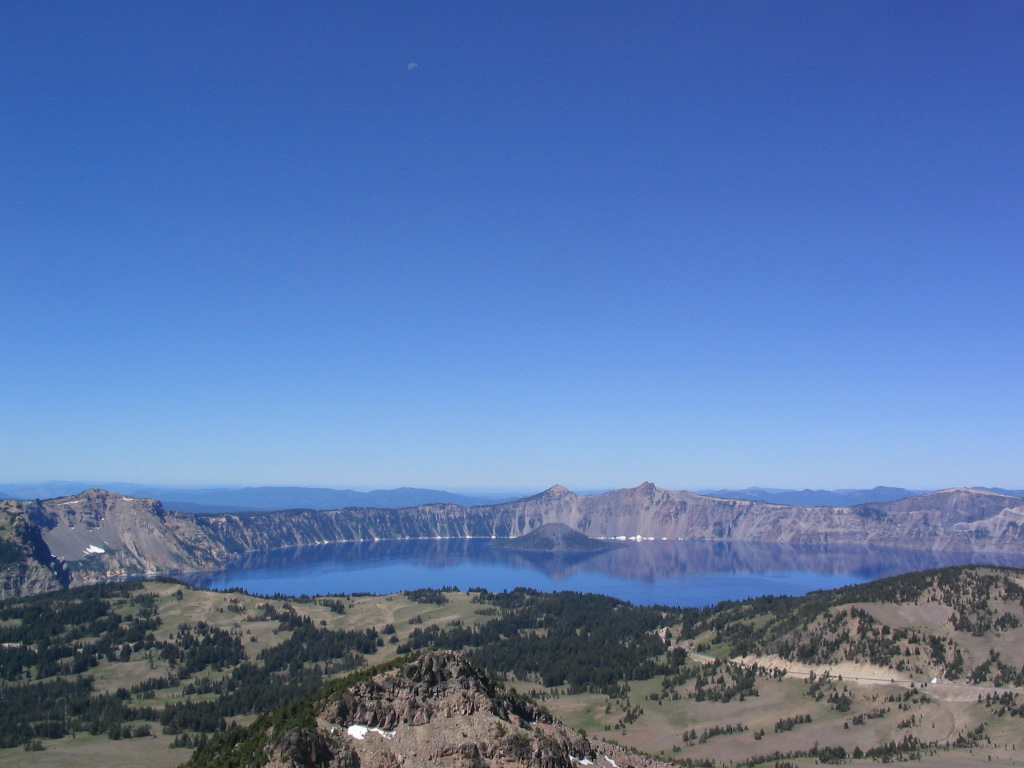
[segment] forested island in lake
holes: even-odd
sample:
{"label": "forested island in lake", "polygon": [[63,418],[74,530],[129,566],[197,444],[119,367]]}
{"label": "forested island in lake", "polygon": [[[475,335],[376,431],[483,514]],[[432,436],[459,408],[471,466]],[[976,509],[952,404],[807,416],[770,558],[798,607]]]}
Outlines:
{"label": "forested island in lake", "polygon": [[562,523],[545,523],[533,531],[511,539],[496,541],[493,546],[507,550],[525,553],[542,553],[558,555],[585,554],[603,552],[623,546],[621,542],[594,539],[579,532]]}

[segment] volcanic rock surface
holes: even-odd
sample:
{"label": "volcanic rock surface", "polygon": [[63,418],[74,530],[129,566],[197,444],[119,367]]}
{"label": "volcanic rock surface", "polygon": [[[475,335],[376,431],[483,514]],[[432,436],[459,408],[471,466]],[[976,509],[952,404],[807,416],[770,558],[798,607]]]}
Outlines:
{"label": "volcanic rock surface", "polygon": [[494,766],[526,766],[530,768],[567,768],[596,764],[604,768],[659,768],[665,765],[594,739],[587,738],[563,725],[545,710],[499,688],[465,657],[453,651],[429,652],[398,669],[374,677],[328,699],[315,714],[316,729],[293,726],[281,734],[271,736],[264,749],[272,768],[340,767],[349,768],[487,768]]}

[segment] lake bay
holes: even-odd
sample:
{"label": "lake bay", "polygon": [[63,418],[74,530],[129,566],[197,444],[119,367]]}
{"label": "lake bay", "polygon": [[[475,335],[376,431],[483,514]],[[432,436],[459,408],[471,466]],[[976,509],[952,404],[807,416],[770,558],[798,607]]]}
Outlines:
{"label": "lake bay", "polygon": [[253,594],[314,595],[345,593],[385,594],[426,587],[484,588],[495,593],[525,586],[542,591],[568,590],[603,594],[644,605],[699,606],[769,594],[796,595],[858,583],[912,571],[962,564],[986,564],[1024,567],[1024,555],[934,552],[880,547],[809,547],[743,542],[631,541],[611,551],[581,555],[515,552],[496,547],[491,539],[385,541],[331,544],[251,554],[227,570],[180,576],[182,580],[197,587],[217,589],[241,588]]}

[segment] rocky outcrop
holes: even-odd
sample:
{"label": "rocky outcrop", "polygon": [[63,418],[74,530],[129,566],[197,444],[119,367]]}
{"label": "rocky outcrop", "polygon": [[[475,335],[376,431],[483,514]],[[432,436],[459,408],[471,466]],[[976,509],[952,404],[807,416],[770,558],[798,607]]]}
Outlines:
{"label": "rocky outcrop", "polygon": [[1001,510],[998,514],[981,520],[957,522],[953,524],[953,530],[955,534],[961,537],[982,542],[998,541],[1005,550],[1024,551],[1024,506],[1016,508]]}
{"label": "rocky outcrop", "polygon": [[23,505],[9,501],[0,501],[0,599],[49,592],[69,585],[69,577],[61,562],[52,556],[43,538],[41,530],[32,522]]}
{"label": "rocky outcrop", "polygon": [[312,732],[298,727],[292,727],[269,745],[265,750],[269,758],[267,765],[285,768],[298,768],[307,766],[311,768],[360,768],[359,756],[350,745],[332,743],[325,735],[317,731]]}
{"label": "rocky outcrop", "polygon": [[[664,765],[572,731],[545,710],[499,688],[463,655],[449,651],[430,652],[397,668],[354,685],[315,704],[306,725],[287,723],[277,728],[267,728],[259,721],[250,728],[264,740],[261,750],[271,768],[487,768],[491,766],[522,766],[526,768],[567,768],[599,762],[621,768],[659,768]],[[197,754],[191,764],[197,768],[215,764],[220,756],[217,744]],[[306,704],[292,709],[300,713]],[[244,737],[234,743],[248,743]]]}
{"label": "rocky outcrop", "polygon": [[149,499],[139,499],[95,489],[72,496],[39,502],[24,503],[27,513],[39,528],[51,554],[66,565],[74,585],[164,573],[203,570],[219,567],[231,561],[232,554],[197,524],[195,516],[165,511],[159,502]]}
{"label": "rocky outcrop", "polygon": [[482,712],[508,722],[533,722],[552,723],[553,719],[545,710],[499,689],[463,656],[453,652],[438,652],[425,654],[402,668],[399,672],[378,676],[354,686],[332,700],[319,716],[326,722],[340,726],[360,725],[372,729],[394,730],[400,725],[423,726],[436,720],[472,716]]}

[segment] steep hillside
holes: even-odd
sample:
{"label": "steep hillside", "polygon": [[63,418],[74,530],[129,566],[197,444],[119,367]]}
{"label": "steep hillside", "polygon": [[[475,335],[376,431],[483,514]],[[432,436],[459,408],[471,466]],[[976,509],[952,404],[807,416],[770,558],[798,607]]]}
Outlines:
{"label": "steep hillside", "polygon": [[52,556],[43,538],[39,527],[30,520],[22,505],[9,501],[0,501],[0,599],[17,596],[41,593],[68,586],[69,578],[61,563]]}
{"label": "steep hillside", "polygon": [[26,502],[21,506],[39,528],[51,553],[65,564],[75,585],[160,573],[201,570],[217,567],[231,560],[231,554],[188,515],[165,511],[159,502],[149,499],[138,499],[94,489],[73,496],[39,502]]}
{"label": "steep hillside", "polygon": [[718,650],[719,655],[772,657],[774,666],[823,669],[867,665],[896,678],[922,683],[932,679],[1024,688],[1024,571],[970,566],[915,573],[797,598],[764,598],[709,609],[684,627],[680,636]]}

